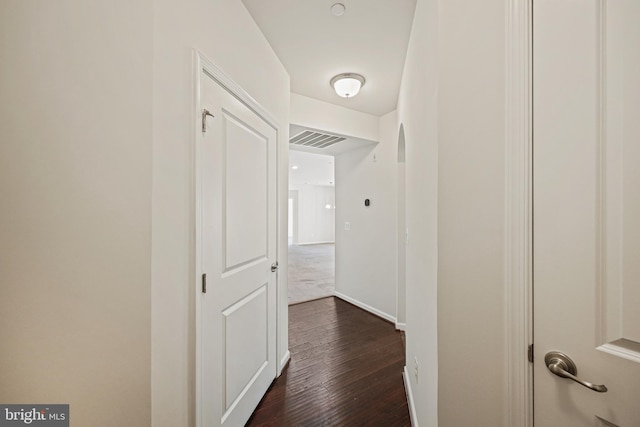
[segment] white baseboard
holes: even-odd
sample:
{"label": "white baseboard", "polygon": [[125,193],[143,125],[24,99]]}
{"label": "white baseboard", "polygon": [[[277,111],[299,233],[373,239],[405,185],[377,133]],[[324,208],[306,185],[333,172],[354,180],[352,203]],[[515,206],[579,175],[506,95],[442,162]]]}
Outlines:
{"label": "white baseboard", "polygon": [[407,366],[405,366],[403,372],[403,377],[407,399],[408,404],[409,408],[410,419],[412,427],[419,427],[417,419],[417,415],[414,402]]}
{"label": "white baseboard", "polygon": [[328,244],[335,244],[335,241],[319,241],[317,242],[310,242],[294,243],[295,244],[299,246],[313,245]]}
{"label": "white baseboard", "polygon": [[368,305],[348,296],[334,290],[334,295],[339,298],[352,304],[373,314],[394,324],[396,324],[396,319],[395,317],[381,311]]}
{"label": "white baseboard", "polygon": [[404,323],[396,322],[395,324],[396,330],[405,331],[406,329],[406,323]]}
{"label": "white baseboard", "polygon": [[278,370],[278,375],[276,376],[280,376],[282,373],[282,372],[289,361],[291,355],[289,350],[287,350],[284,356],[280,362],[280,364]]}
{"label": "white baseboard", "polygon": [[289,306],[313,301],[326,298],[330,298],[336,296],[332,293],[329,294],[311,297],[307,299],[302,300],[288,303]]}

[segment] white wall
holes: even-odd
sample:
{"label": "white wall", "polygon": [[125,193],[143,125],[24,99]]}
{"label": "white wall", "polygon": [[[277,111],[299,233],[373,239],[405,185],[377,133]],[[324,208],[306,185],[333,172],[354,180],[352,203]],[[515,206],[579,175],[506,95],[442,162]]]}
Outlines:
{"label": "white wall", "polygon": [[[335,190],[333,186],[309,185],[290,185],[289,190],[297,192],[297,207],[293,206],[297,211],[297,231],[293,233],[297,238],[296,244],[333,243],[335,240]],[[329,209],[325,208],[328,203],[332,207]]]}
{"label": "white wall", "polygon": [[[398,122],[404,125],[406,148],[406,224],[409,231],[409,238],[406,249],[406,348],[407,378],[410,384],[417,417],[415,421],[422,427],[438,427],[438,300],[438,271],[438,121],[437,88],[438,76],[438,0],[418,0],[406,59],[398,105]],[[418,364],[418,379],[414,374],[414,362],[417,358]],[[473,367],[462,371],[472,374]],[[484,425],[480,423],[468,423],[463,425]]]}
{"label": "white wall", "polygon": [[151,380],[150,376],[151,302],[152,52],[152,0],[79,1],[69,0],[45,1],[9,0],[0,2],[0,240],[0,403],[70,403],[72,426],[145,425],[151,424]]}
{"label": "white wall", "polygon": [[[441,427],[465,425],[504,426],[506,370],[504,267],[505,221],[505,116],[505,33],[506,3],[501,0],[482,1],[460,0],[453,2],[441,2],[439,32],[440,70],[438,94],[439,140],[439,229],[439,275],[438,298],[439,354],[439,419]],[[473,370],[458,369],[464,364],[473,364]]]}
{"label": "white wall", "polygon": [[[65,0],[49,2],[23,0],[0,2],[0,26],[3,40],[12,41],[1,44],[2,72],[0,83],[0,193],[2,197],[0,239],[0,325],[0,402],[70,403],[73,425],[113,425],[114,408],[122,425],[187,426],[194,424],[194,314],[193,110],[193,47],[198,48],[261,103],[281,123],[279,160],[280,225],[279,262],[287,265],[286,231],[289,100],[289,76],[240,1],[166,0],[119,0],[108,2]],[[286,309],[278,313],[280,335],[279,358],[287,351],[286,275],[279,277],[280,303]]]}
{"label": "white wall", "polygon": [[[287,265],[287,213],[289,89],[288,75],[240,0],[207,1],[203,0],[154,0],[154,87],[153,218],[152,360],[153,426],[193,426],[194,398],[194,353],[194,322],[193,313],[195,290],[194,286],[193,219],[193,82],[192,47],[199,50],[240,85],[280,122],[281,130],[278,136],[280,145],[278,162],[280,167],[279,184],[279,264]],[[280,344],[278,358],[282,358],[287,348],[286,275],[279,275],[279,304],[285,308],[279,314]]]}
{"label": "white wall", "polygon": [[397,283],[396,314],[396,323],[399,328],[406,328],[406,248],[407,244],[406,239],[406,173],[405,138],[403,126],[399,128],[397,146],[398,146],[397,165],[397,250]]}
{"label": "white wall", "polygon": [[298,125],[345,135],[374,141],[378,141],[378,134],[379,130],[378,117],[373,115],[353,110],[318,100],[294,93],[291,93],[291,114],[290,119],[291,123]]}
{"label": "white wall", "polygon": [[[337,156],[335,161],[336,187],[336,291],[370,307],[395,320],[396,312],[396,220],[397,202],[396,198],[397,184],[397,118],[395,110],[379,119],[379,143],[375,146],[356,149]],[[344,223],[350,222],[350,230],[345,230]],[[365,207],[364,202],[368,198],[371,203],[369,207]]]}
{"label": "white wall", "polygon": [[[504,266],[505,110],[505,5],[503,1],[478,2],[471,0],[442,1],[418,0],[399,103],[399,122],[404,124],[406,134],[407,222],[410,237],[407,249],[407,364],[418,420],[421,426],[505,426],[505,395],[506,385],[504,319]],[[418,381],[413,374],[414,357],[418,359],[420,368]]]}

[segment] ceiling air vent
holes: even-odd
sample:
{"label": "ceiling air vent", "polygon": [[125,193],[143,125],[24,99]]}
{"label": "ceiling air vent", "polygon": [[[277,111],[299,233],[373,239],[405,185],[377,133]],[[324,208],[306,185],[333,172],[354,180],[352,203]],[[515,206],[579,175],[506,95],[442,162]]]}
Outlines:
{"label": "ceiling air vent", "polygon": [[315,148],[322,149],[326,148],[347,139],[347,138],[339,136],[331,135],[313,131],[306,130],[289,139],[290,144]]}

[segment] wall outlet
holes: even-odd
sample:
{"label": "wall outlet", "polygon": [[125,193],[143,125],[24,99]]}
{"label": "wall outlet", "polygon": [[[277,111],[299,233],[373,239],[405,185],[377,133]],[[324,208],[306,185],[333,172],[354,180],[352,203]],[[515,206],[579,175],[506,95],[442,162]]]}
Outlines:
{"label": "wall outlet", "polygon": [[350,229],[350,222],[345,222],[344,225],[344,230],[349,231]]}
{"label": "wall outlet", "polygon": [[414,375],[417,385],[419,382],[419,366],[417,357],[418,356],[414,357]]}

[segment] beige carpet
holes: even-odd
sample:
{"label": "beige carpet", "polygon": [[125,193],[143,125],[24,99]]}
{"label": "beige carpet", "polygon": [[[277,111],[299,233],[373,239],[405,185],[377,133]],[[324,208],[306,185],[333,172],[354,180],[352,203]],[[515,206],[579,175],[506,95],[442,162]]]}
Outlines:
{"label": "beige carpet", "polygon": [[335,287],[335,259],[334,244],[320,244],[316,245],[289,245],[289,249],[288,298],[289,304],[293,304],[333,295]]}

